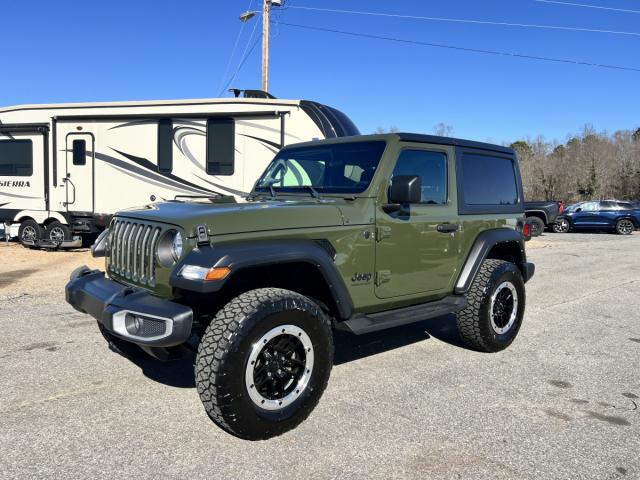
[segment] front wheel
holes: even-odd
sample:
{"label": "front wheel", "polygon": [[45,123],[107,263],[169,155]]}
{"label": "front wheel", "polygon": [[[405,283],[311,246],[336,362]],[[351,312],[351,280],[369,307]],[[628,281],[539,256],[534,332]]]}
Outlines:
{"label": "front wheel", "polygon": [[627,219],[621,219],[617,221],[616,226],[616,232],[621,235],[630,235],[635,230],[635,226],[631,220]]}
{"label": "front wheel", "polygon": [[525,308],[525,290],[524,283],[521,273],[515,264],[506,261],[494,259],[485,259],[482,264],[466,296],[468,303],[466,307],[457,314],[457,321],[459,332],[464,343],[475,350],[487,352],[496,352],[507,348],[514,340],[521,326]]}
{"label": "front wheel", "polygon": [[206,412],[217,425],[235,436],[250,440],[260,440],[274,437],[294,428],[307,418],[318,402],[327,385],[333,361],[333,340],[330,320],[316,303],[304,296],[291,291],[274,288],[263,288],[246,292],[235,298],[219,311],[206,330],[199,347],[195,367],[197,389]]}
{"label": "front wheel", "polygon": [[570,224],[568,220],[566,219],[563,219],[556,221],[553,226],[553,231],[556,233],[568,233],[570,230]]}

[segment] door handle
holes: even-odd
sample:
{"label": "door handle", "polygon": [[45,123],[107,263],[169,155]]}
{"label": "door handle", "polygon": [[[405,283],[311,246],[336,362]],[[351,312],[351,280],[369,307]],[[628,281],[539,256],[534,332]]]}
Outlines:
{"label": "door handle", "polygon": [[76,188],[72,181],[70,179],[68,175],[67,177],[62,179],[64,184],[65,183],[69,183],[73,188],[73,201],[71,202],[68,201],[68,190],[67,188],[66,200],[63,204],[65,207],[69,205],[74,204],[76,200]]}
{"label": "door handle", "polygon": [[441,233],[453,233],[457,231],[459,227],[458,224],[450,223],[445,223],[441,224],[438,224],[436,228],[437,231]]}

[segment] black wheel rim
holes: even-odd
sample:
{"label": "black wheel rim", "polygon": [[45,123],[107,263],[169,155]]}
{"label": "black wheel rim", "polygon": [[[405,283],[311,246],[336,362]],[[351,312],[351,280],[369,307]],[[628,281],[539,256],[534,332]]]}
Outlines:
{"label": "black wheel rim", "polygon": [[306,364],[304,347],[300,341],[291,335],[281,335],[269,341],[261,351],[254,367],[254,379],[255,387],[262,396],[270,400],[278,400],[289,394],[295,387],[297,383],[304,373]]}
{"label": "black wheel rim", "polygon": [[252,346],[245,372],[245,379],[247,390],[251,399],[257,406],[269,410],[284,408],[296,400],[307,387],[313,369],[314,355],[313,346],[309,337],[301,328],[294,325],[283,325],[273,329],[266,333]]}
{"label": "black wheel rim", "polygon": [[514,324],[517,317],[518,299],[518,295],[514,285],[507,281],[500,284],[494,292],[491,298],[491,302],[490,313],[492,326],[495,332],[499,334],[503,334],[510,330]]}

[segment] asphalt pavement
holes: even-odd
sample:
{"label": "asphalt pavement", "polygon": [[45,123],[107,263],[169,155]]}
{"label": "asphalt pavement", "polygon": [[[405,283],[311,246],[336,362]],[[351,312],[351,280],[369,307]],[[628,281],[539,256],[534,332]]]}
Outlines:
{"label": "asphalt pavement", "polygon": [[[34,287],[29,292],[0,295],[0,478],[273,479],[459,478],[464,479],[640,479],[640,231],[628,237],[606,234],[547,234],[532,243],[527,255],[536,265],[536,275],[527,286],[527,311],[519,336],[510,348],[498,354],[475,353],[461,347],[451,316],[407,327],[359,337],[341,333],[336,339],[336,361],[328,387],[318,407],[300,427],[282,436],[265,442],[242,442],[219,429],[208,419],[195,390],[191,359],[163,364],[150,359],[136,364],[109,351],[90,317],[78,313],[64,302],[63,281],[58,278],[59,294],[38,294],[38,275],[33,276]],[[0,288],[15,278],[0,272]],[[0,263],[9,259],[6,250],[0,252]]]}

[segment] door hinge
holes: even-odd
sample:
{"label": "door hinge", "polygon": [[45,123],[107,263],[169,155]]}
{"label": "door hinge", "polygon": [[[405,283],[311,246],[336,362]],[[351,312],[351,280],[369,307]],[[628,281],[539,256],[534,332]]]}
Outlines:
{"label": "door hinge", "polygon": [[378,226],[376,229],[376,240],[379,242],[386,238],[390,238],[392,234],[392,230],[390,226]]}
{"label": "door hinge", "polygon": [[389,270],[381,270],[376,272],[376,276],[375,281],[376,286],[379,286],[390,281],[391,279],[391,271]]}

